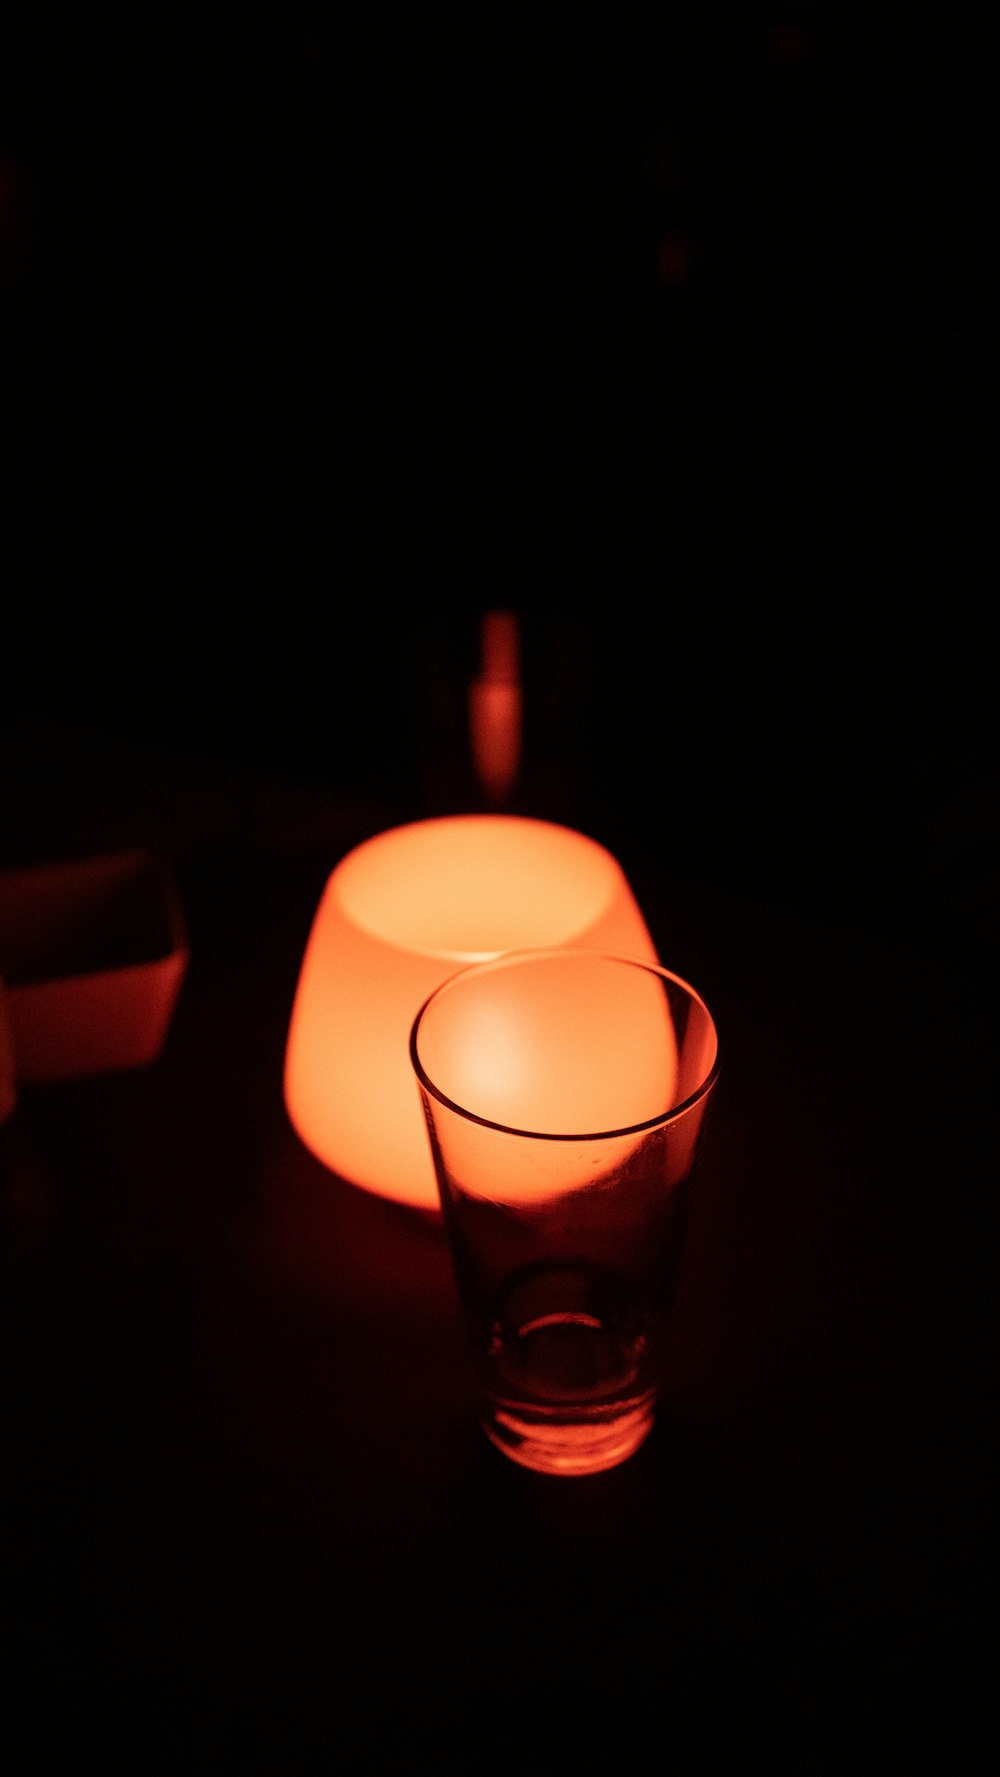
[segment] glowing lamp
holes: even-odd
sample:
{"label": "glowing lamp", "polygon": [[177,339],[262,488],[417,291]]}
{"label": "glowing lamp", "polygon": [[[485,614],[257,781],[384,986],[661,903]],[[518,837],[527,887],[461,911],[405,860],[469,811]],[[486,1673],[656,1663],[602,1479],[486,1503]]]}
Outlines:
{"label": "glowing lamp", "polygon": [[409,1058],[409,1029],[423,1001],[442,981],[468,963],[483,961],[510,950],[572,944],[658,961],[649,931],[619,862],[597,841],[564,826],[526,817],[476,814],[419,821],[380,833],[347,853],[328,878],[306,945],[293,1004],[285,1055],[284,1095],[287,1114],[300,1139],[327,1167],[351,1183],[409,1206],[439,1214],[439,1200],[428,1137]]}

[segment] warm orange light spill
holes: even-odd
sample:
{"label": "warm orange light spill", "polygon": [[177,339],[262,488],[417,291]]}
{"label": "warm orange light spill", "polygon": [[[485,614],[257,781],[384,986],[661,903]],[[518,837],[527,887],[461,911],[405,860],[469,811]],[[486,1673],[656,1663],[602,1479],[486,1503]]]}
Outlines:
{"label": "warm orange light spill", "polygon": [[[609,968],[605,957],[594,956],[592,966],[569,977],[559,958],[552,964],[533,958],[529,992],[524,982],[493,970],[462,979],[423,1015],[419,1040],[420,1063],[438,1090],[459,1107],[506,1129],[550,1137],[592,1137],[628,1131],[665,1115],[675,1105],[679,1078],[678,1048],[672,1017],[658,977],[638,969]],[[449,1124],[449,1160],[468,1195],[537,1206],[594,1178],[594,1166],[603,1174],[623,1166],[644,1137],[625,1133],[597,1144],[585,1139],[483,1141],[477,1122]]]}
{"label": "warm orange light spill", "polygon": [[469,686],[469,717],[472,758],[480,783],[493,804],[501,804],[513,789],[520,767],[522,740],[522,694],[520,680],[519,634],[516,616],[509,611],[487,613],[483,621],[481,637],[482,672]]}
{"label": "warm orange light spill", "polygon": [[657,978],[639,970],[609,971],[601,958],[595,958],[592,972],[572,976],[539,963],[533,970],[530,997],[517,981],[493,972],[466,981],[443,1017],[424,1019],[420,1045],[421,1062],[438,1088],[455,1103],[494,1123],[544,1135],[570,1135],[626,1129],[658,1117],[673,1106],[677,1074],[677,1048],[669,1009]]}
{"label": "warm orange light spill", "polygon": [[656,963],[653,942],[620,864],[605,848],[581,833],[552,823],[507,815],[465,815],[414,823],[379,834],[347,854],[328,879],[307,943],[293,1007],[285,1059],[284,1092],[287,1112],[300,1138],[332,1171],[378,1194],[437,1214],[440,1205],[428,1139],[409,1056],[410,1026],[423,1000],[460,966],[510,950],[563,944],[623,952]]}

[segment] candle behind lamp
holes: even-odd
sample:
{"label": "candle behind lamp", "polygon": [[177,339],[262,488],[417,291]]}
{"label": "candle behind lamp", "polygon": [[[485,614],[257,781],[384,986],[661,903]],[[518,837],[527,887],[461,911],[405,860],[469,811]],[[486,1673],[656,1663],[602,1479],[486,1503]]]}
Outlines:
{"label": "candle behind lamp", "polygon": [[559,944],[617,951],[656,963],[653,941],[620,863],[603,847],[582,833],[545,821],[508,814],[444,816],[388,830],[363,843],[342,859],[327,881],[306,945],[292,1010],[285,1056],[284,1093],[287,1113],[302,1142],[334,1173],[377,1194],[437,1215],[440,1201],[424,1121],[409,1062],[409,1031],[417,1011],[430,992],[459,967],[513,950]]}

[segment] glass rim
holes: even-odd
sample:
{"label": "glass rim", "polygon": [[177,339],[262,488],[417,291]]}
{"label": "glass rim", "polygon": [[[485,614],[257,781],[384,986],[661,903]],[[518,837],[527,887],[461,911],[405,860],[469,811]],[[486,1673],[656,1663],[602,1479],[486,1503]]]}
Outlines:
{"label": "glass rim", "polygon": [[[661,964],[629,954],[568,945],[523,948],[462,965],[431,991],[420,1006],[410,1026],[409,1049],[411,1064],[420,1086],[436,1101],[465,1120],[491,1130],[528,1139],[558,1142],[595,1142],[640,1134],[677,1122],[708,1096],[716,1084],[720,1069],[720,1043],[715,1019],[705,999],[685,978]],[[514,963],[546,960],[577,959],[581,957],[624,965],[643,971],[675,986],[702,1009],[715,1036],[715,1053],[712,1065],[694,1092],[672,1108],[635,1124],[578,1132],[552,1132],[505,1124],[475,1112],[449,1097],[428,1075],[417,1050],[420,1025],[429,1007],[462,979],[498,970]]]}

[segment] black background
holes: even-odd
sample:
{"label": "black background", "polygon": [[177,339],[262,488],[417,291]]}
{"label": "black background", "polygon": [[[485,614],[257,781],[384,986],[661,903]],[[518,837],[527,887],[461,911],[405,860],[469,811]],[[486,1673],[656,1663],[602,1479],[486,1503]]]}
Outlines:
{"label": "black background", "polygon": [[7,167],[4,266],[4,701],[98,728],[428,806],[414,715],[430,655],[453,682],[466,676],[482,608],[512,605],[526,624],[525,671],[577,680],[572,731],[564,697],[544,740],[586,775],[601,823],[623,813],[701,855],[714,869],[808,854],[814,878],[858,843],[880,869],[897,842],[926,857],[925,817],[995,794],[989,625],[992,553],[986,514],[992,369],[985,328],[993,274],[986,127],[987,59],[970,26],[844,18],[830,8],[630,9],[619,19],[395,8],[338,23],[314,7],[181,10],[43,7],[5,29],[0,74],[0,147]]}

